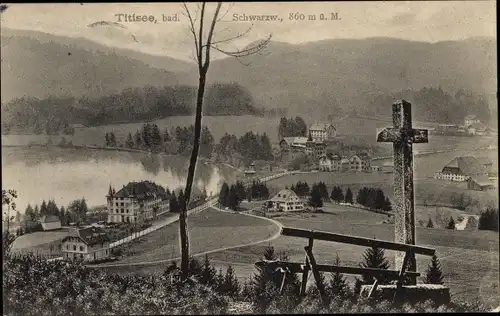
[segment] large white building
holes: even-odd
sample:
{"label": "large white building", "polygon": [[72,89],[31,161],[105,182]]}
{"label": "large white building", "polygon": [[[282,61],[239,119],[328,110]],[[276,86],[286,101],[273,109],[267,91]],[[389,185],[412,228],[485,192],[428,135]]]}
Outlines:
{"label": "large white building", "polygon": [[296,193],[289,189],[285,189],[280,191],[277,195],[267,202],[269,210],[276,211],[285,211],[283,212],[292,211],[297,211],[304,210],[304,204],[302,200],[298,197]]}
{"label": "large white building", "polygon": [[336,129],[332,124],[326,123],[315,123],[309,128],[309,132],[311,136],[313,141],[321,141],[319,142],[331,140],[336,137]]}
{"label": "large white building", "polygon": [[109,236],[103,231],[95,227],[91,227],[83,229],[73,229],[69,235],[62,239],[61,249],[63,254],[63,258],[67,260],[80,260],[88,262],[105,259],[110,256],[110,251],[109,247],[110,241]]}
{"label": "large white building", "polygon": [[157,215],[166,211],[169,209],[169,199],[164,188],[149,181],[143,181],[141,182],[131,182],[117,192],[110,188],[107,198],[108,222],[115,223],[119,223],[123,222],[132,223],[153,219]]}

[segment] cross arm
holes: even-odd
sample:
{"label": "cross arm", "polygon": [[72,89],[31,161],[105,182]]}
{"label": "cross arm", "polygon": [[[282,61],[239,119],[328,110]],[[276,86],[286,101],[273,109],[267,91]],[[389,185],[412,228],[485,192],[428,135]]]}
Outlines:
{"label": "cross arm", "polygon": [[394,142],[402,140],[403,137],[407,138],[411,143],[428,143],[428,130],[424,129],[413,129],[406,131],[401,129],[393,128],[384,128],[383,130],[377,133],[377,142]]}

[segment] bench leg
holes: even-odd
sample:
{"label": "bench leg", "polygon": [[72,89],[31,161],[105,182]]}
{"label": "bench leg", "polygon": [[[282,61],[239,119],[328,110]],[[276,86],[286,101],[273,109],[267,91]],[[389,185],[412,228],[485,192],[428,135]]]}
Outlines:
{"label": "bench leg", "polygon": [[328,303],[324,287],[324,284],[321,283],[319,271],[318,272],[317,267],[315,259],[310,248],[311,247],[306,246],[305,249],[307,255],[309,259],[311,265],[311,269],[317,285],[318,290],[322,299],[322,301],[325,305]]}
{"label": "bench leg", "polygon": [[285,269],[283,273],[283,278],[281,284],[279,293],[282,294],[283,289],[285,284],[285,280],[287,275],[287,270]]}
{"label": "bench leg", "polygon": [[372,286],[368,295],[368,299],[369,297],[370,299],[376,290],[378,286],[378,281],[379,283],[378,279],[375,279],[375,280]]}
{"label": "bench leg", "polygon": [[300,290],[300,294],[301,296],[305,295],[306,287],[308,278],[309,268],[309,261],[306,255],[305,261],[304,270],[303,269],[302,280]]}
{"label": "bench leg", "polygon": [[411,253],[410,251],[409,251],[405,253],[405,254],[399,275],[399,277],[396,284],[396,291],[394,295],[394,300],[395,302],[400,299],[401,299],[402,295],[402,289],[404,281],[405,274],[408,263]]}

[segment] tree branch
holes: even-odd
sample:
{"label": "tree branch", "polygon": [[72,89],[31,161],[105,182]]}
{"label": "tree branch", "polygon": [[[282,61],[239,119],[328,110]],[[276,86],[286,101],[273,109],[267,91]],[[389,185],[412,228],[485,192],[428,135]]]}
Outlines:
{"label": "tree branch", "polygon": [[210,49],[212,46],[211,42],[212,40],[213,35],[216,23],[219,12],[222,5],[222,2],[218,2],[217,5],[208,35],[206,47],[206,52],[205,61],[203,67],[203,71],[208,71],[208,69],[210,61]]}
{"label": "tree branch", "polygon": [[204,22],[205,4],[207,3],[203,2],[202,4],[201,11],[200,23],[199,34],[198,51],[199,69],[201,70],[202,65],[203,63],[202,59],[203,39],[203,26]]}
{"label": "tree branch", "polygon": [[[195,23],[192,18],[189,10],[187,7],[186,3],[183,3],[184,8],[188,16],[190,24],[190,30],[193,35],[195,44],[196,52],[196,56],[199,57],[200,55],[198,48],[198,41],[197,36],[195,31],[195,27],[194,23]],[[198,60],[198,64],[200,64],[202,60]],[[201,38],[200,41],[201,43]]]}
{"label": "tree branch", "polygon": [[254,25],[252,24],[246,31],[235,36],[227,38],[223,40],[215,41],[210,44],[214,45],[212,44],[218,44],[231,41],[239,38],[244,36],[249,33],[252,29]]}
{"label": "tree branch", "polygon": [[242,50],[231,51],[227,51],[220,48],[215,45],[210,45],[210,47],[228,56],[235,57],[245,57],[254,54],[258,53],[262,50],[267,46],[271,39],[272,35],[269,35],[269,37],[258,44],[253,46],[248,47]]}

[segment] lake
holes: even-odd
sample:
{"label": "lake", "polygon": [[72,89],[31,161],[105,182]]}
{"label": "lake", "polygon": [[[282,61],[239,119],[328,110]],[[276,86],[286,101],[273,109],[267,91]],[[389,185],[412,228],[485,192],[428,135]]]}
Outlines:
{"label": "lake", "polygon": [[[58,206],[62,205],[66,206],[75,199],[85,197],[89,206],[97,206],[106,204],[106,195],[111,184],[117,191],[129,182],[134,181],[149,180],[170,189],[175,189],[185,186],[189,161],[188,157],[176,156],[162,156],[139,153],[123,152],[89,149],[73,149],[53,147],[2,147],[2,188],[7,189],[14,189],[18,191],[17,208],[23,213],[29,202],[32,206],[39,204],[44,200],[54,199]],[[207,194],[217,194],[222,181],[233,181],[237,175],[237,171],[225,166],[219,166],[199,161],[196,169],[195,184],[198,190],[206,189]]]}

